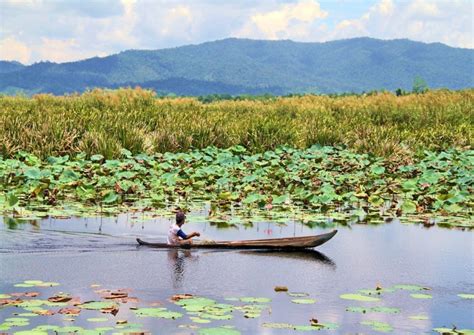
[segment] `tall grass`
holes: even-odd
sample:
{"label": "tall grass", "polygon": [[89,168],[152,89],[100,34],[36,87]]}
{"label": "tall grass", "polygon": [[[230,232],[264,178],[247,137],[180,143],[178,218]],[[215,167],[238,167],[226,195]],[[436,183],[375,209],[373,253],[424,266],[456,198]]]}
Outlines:
{"label": "tall grass", "polygon": [[312,95],[262,100],[220,101],[209,103],[203,103],[194,98],[157,98],[152,91],[137,89],[120,89],[115,91],[95,90],[79,95],[64,96],[38,95],[31,97],[0,97],[0,154],[7,158],[22,150],[43,157],[84,152],[91,154],[101,153],[108,158],[119,156],[121,148],[136,152],[154,153],[170,151],[174,152],[210,146],[225,147],[240,144],[252,151],[263,151],[284,144],[303,148],[314,144],[331,145],[344,145],[359,152],[369,152],[383,156],[412,154],[425,149],[439,150],[449,147],[472,147],[474,136],[474,89],[453,92],[444,90],[398,97],[387,92],[368,96],[331,97]]}

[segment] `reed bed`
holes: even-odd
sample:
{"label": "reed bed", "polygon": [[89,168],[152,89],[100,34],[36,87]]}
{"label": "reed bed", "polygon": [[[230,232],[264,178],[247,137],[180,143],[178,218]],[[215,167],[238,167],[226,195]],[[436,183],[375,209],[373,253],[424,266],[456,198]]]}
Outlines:
{"label": "reed bed", "polygon": [[299,148],[307,148],[315,144],[344,146],[357,152],[374,154],[380,156],[409,156],[424,150],[440,151],[449,148],[472,148],[474,136],[474,89],[458,91],[441,90],[403,96],[397,96],[387,92],[368,95],[337,97],[309,95],[298,97],[284,97],[258,100],[218,101],[204,104],[195,98],[158,98],[152,91],[137,89],[95,90],[81,94],[65,96],[37,95],[30,97],[0,96],[0,156],[10,157],[21,151],[26,151],[40,157],[57,156],[84,152],[89,155],[101,154],[107,158],[119,157],[123,148],[135,153],[181,152],[191,149],[213,146],[221,148],[242,145],[252,152],[271,150],[281,145],[287,145]]}

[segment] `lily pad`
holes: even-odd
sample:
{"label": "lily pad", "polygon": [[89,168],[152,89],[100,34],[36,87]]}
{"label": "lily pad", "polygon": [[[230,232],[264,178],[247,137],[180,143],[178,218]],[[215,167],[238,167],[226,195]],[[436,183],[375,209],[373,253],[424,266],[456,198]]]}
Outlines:
{"label": "lily pad", "polygon": [[117,308],[118,306],[116,303],[112,302],[94,301],[90,301],[92,302],[86,302],[82,304],[81,304],[77,306],[84,309],[93,310],[100,310],[104,309]]}
{"label": "lily pad", "polygon": [[92,322],[105,322],[109,320],[106,318],[88,318],[87,321]]}
{"label": "lily pad", "polygon": [[243,302],[254,303],[267,303],[271,301],[271,299],[270,298],[260,297],[244,297],[239,300]]}
{"label": "lily pad", "polygon": [[371,297],[359,294],[344,294],[340,295],[340,298],[348,300],[362,301],[369,302],[373,302],[380,301],[380,299],[375,297]]}
{"label": "lily pad", "polygon": [[140,317],[154,317],[168,319],[177,319],[182,317],[183,315],[182,313],[169,311],[165,308],[140,308],[133,310],[136,315]]}
{"label": "lily pad", "polygon": [[308,293],[298,292],[288,292],[287,294],[292,297],[306,297],[310,295]]}
{"label": "lily pad", "polygon": [[380,313],[395,314],[400,313],[400,309],[396,308],[386,307],[348,307],[347,306],[346,311],[358,313]]}
{"label": "lily pad", "polygon": [[317,301],[313,299],[294,299],[290,301],[294,302],[292,303],[299,304],[313,304]]}
{"label": "lily pad", "polygon": [[429,318],[428,316],[424,315],[413,315],[408,317],[411,319],[414,320],[428,320]]}
{"label": "lily pad", "polygon": [[383,332],[389,332],[393,331],[393,327],[390,324],[383,322],[371,320],[367,320],[369,321],[362,321],[361,324],[364,325],[370,326],[373,330]]}
{"label": "lily pad", "polygon": [[212,321],[208,319],[203,319],[199,317],[190,317],[191,320],[195,323],[209,323]]}
{"label": "lily pad", "polygon": [[428,294],[413,293],[411,294],[410,295],[410,296],[416,299],[432,299],[432,296]]}
{"label": "lily pad", "polygon": [[474,299],[474,294],[468,294],[462,293],[464,294],[458,294],[458,296],[464,299]]}
{"label": "lily pad", "polygon": [[262,327],[266,328],[281,329],[289,329],[293,328],[293,325],[286,323],[278,323],[268,322],[262,324]]}
{"label": "lily pad", "polygon": [[431,289],[426,287],[415,285],[396,285],[392,287],[395,289],[411,291],[416,291],[429,290]]}
{"label": "lily pad", "polygon": [[217,327],[215,328],[203,328],[198,331],[198,334],[201,335],[239,335],[242,334],[238,331],[234,329],[230,329],[226,327]]}
{"label": "lily pad", "polygon": [[208,306],[212,305],[216,303],[216,301],[211,299],[200,297],[191,297],[193,298],[186,299],[182,299],[175,302],[175,304],[180,306],[187,310],[189,312],[198,312],[203,311],[206,306]]}

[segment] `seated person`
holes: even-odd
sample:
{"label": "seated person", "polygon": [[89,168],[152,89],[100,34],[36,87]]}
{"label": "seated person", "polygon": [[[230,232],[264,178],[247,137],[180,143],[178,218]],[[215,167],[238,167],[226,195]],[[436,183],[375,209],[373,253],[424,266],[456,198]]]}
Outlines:
{"label": "seated person", "polygon": [[199,237],[201,233],[197,232],[193,232],[189,235],[185,234],[181,228],[185,221],[186,216],[181,210],[176,213],[176,223],[171,226],[169,230],[168,235],[167,243],[170,245],[174,245],[191,244],[193,237]]}

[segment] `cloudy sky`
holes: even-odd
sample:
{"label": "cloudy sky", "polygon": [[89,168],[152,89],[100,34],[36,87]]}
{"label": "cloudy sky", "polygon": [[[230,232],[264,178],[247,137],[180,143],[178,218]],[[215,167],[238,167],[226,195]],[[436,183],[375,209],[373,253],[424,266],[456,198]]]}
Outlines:
{"label": "cloudy sky", "polygon": [[451,46],[474,48],[473,23],[473,0],[287,0],[130,0],[0,0],[0,59],[15,60],[28,64],[44,60],[59,62],[71,61],[96,56],[103,56],[129,49],[159,49],[232,37],[259,39],[291,39],[297,41],[322,41],[363,36],[385,39],[405,38],[427,42],[441,42]]}

